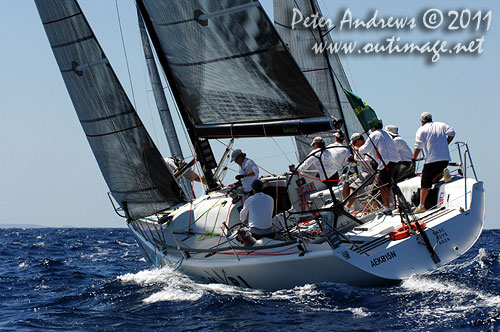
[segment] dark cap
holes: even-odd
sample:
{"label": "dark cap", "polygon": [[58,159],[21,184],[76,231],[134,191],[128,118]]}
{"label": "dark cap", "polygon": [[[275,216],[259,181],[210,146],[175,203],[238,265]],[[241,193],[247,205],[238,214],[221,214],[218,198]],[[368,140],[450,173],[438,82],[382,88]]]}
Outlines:
{"label": "dark cap", "polygon": [[263,188],[263,182],[261,180],[257,179],[253,181],[251,185],[252,188],[257,191],[261,191]]}

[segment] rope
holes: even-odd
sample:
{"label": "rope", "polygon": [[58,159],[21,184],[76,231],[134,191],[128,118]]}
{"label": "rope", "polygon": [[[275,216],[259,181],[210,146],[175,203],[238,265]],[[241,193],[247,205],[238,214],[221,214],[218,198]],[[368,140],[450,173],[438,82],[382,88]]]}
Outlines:
{"label": "rope", "polygon": [[[257,167],[268,173],[270,175],[274,175],[274,174],[268,171],[256,163]],[[218,139],[215,140],[222,144],[228,148],[229,148],[229,146]],[[231,150],[235,150],[233,149],[231,148]]]}
{"label": "rope", "polygon": [[292,163],[285,153],[281,148],[279,144],[276,141],[274,137],[271,137],[274,142],[277,146],[280,151],[281,151],[283,155],[287,160],[290,163],[288,164],[292,164]]}
{"label": "rope", "polygon": [[[225,220],[222,224],[221,230],[222,228],[222,233],[224,234],[225,227],[226,229],[227,227],[227,223],[231,210],[231,208],[233,205],[232,201],[228,209],[228,213]],[[222,234],[219,239],[218,243],[216,247],[217,249],[219,246],[222,238]]]}
{"label": "rope", "polygon": [[197,241],[200,241],[217,236],[219,236],[222,234],[214,234],[215,226],[216,226],[220,211],[223,205],[222,203],[221,203],[218,210],[215,221],[213,223],[213,227],[211,231],[207,231],[204,235],[200,235],[197,239]]}

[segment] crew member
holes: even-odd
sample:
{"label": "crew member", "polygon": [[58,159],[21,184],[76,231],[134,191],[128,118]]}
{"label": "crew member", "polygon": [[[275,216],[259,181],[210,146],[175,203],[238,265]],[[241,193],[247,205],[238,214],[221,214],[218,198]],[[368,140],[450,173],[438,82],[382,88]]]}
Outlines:
{"label": "crew member", "polygon": [[334,134],[334,138],[335,142],[327,146],[327,148],[331,155],[332,159],[332,168],[336,173],[331,177],[337,181],[331,184],[337,185],[341,174],[344,167],[347,163],[347,159],[350,153],[348,149],[342,144],[344,140],[344,135],[339,131]]}
{"label": "crew member", "polygon": [[398,127],[393,125],[386,125],[385,130],[391,137],[393,139],[400,157],[400,161],[397,165],[394,175],[394,179],[398,182],[410,178],[414,176],[414,169],[411,162],[413,154],[410,148],[406,142],[398,133]]}
{"label": "crew member", "polygon": [[433,122],[431,113],[425,112],[420,116],[421,126],[417,131],[416,136],[415,149],[413,155],[412,163],[414,164],[420,153],[423,150],[426,156],[422,172],[420,198],[420,204],[413,213],[421,213],[426,211],[425,202],[433,183],[437,183],[444,174],[444,181],[448,183],[451,179],[450,173],[446,167],[451,159],[449,150],[449,146],[455,135],[454,129],[450,126],[441,122]]}
{"label": "crew member", "polygon": [[337,183],[339,178],[337,171],[334,166],[332,155],[330,151],[326,149],[325,143],[322,137],[315,137],[311,145],[313,149],[306,158],[302,164],[297,170],[300,174],[306,170],[311,169],[316,170],[319,174],[320,180],[326,185],[332,185]]}
{"label": "crew member", "polygon": [[383,127],[382,120],[376,119],[370,123],[372,133],[370,135],[368,140],[360,147],[352,147],[361,154],[366,154],[372,157],[378,164],[378,170],[379,172],[378,181],[381,188],[381,196],[384,207],[383,214],[388,215],[392,215],[392,210],[389,203],[390,199],[390,190],[389,185],[397,164],[400,160],[395,144],[389,134],[382,129]]}
{"label": "crew member", "polygon": [[272,218],[274,206],[274,201],[272,197],[262,192],[263,188],[263,182],[257,179],[251,183],[253,195],[248,198],[245,202],[243,208],[240,213],[240,219],[243,224],[249,226],[253,237],[257,240],[265,237],[274,238],[274,232],[272,226]]}
{"label": "crew member", "polygon": [[[174,177],[177,176],[180,170],[185,164],[184,160],[180,158],[176,157],[167,157],[169,158],[164,158],[164,160],[167,166],[170,171],[174,176]],[[194,180],[194,181],[201,182],[205,184],[206,183],[204,178],[202,175],[201,177],[191,169],[185,172],[184,171],[183,177],[190,181],[190,182]]]}
{"label": "crew member", "polygon": [[259,171],[258,167],[254,161],[246,157],[246,154],[239,149],[235,149],[232,153],[231,158],[231,162],[236,162],[240,166],[240,170],[239,174],[234,179],[241,181],[243,187],[243,191],[248,194],[252,189],[251,185],[254,180],[258,179]]}
{"label": "crew member", "polygon": [[[372,183],[373,179],[369,182],[366,182],[367,180],[374,171],[372,167],[372,159],[366,155],[362,157],[359,153],[356,158],[352,155],[347,158],[347,161],[357,163],[359,167],[359,171],[357,175],[351,176],[348,180],[344,182],[343,186],[342,199],[345,200],[350,194],[363,185],[368,185]],[[360,133],[354,133],[351,137],[351,145],[358,148],[362,146],[365,142],[364,136]],[[355,197],[347,202],[346,207],[349,209],[355,201]]]}

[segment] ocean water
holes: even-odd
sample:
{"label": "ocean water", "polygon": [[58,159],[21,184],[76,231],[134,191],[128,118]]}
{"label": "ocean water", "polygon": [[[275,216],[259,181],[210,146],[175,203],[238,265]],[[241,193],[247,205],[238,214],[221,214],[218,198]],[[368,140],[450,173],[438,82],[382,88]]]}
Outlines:
{"label": "ocean water", "polygon": [[307,285],[288,290],[270,291],[238,288],[226,285],[199,283],[169,268],[156,269],[147,265],[128,229],[1,229],[0,241],[0,331],[249,331],[500,331],[500,262],[499,258],[500,230],[487,230],[469,252],[454,262],[428,275],[413,277],[395,286],[380,288],[360,288],[337,284]]}

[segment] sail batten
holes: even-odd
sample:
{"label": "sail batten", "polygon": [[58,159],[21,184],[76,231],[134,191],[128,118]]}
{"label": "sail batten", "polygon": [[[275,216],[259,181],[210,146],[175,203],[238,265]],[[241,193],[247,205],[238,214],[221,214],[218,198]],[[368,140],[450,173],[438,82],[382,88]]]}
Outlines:
{"label": "sail batten", "polygon": [[207,14],[203,14],[198,17],[198,20],[208,20],[209,18],[220,17],[218,16],[228,15],[242,11],[246,10],[252,7],[256,7],[261,5],[258,1],[251,1],[251,2],[237,6],[231,7],[220,11],[214,12]]}
{"label": "sail batten", "polygon": [[176,181],[172,176],[117,78],[78,4],[75,0],[35,0],[36,4],[52,49],[78,117],[97,162],[113,197],[126,212],[129,217],[134,219],[152,214],[186,201]]}
{"label": "sail batten", "polygon": [[234,55],[216,59],[212,59],[204,61],[197,62],[191,63],[178,63],[170,62],[170,65],[175,66],[197,66],[214,63],[224,61],[232,60],[244,57],[247,57],[264,53],[269,51],[269,49],[258,49],[260,50],[251,51],[241,54]]}

